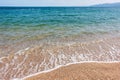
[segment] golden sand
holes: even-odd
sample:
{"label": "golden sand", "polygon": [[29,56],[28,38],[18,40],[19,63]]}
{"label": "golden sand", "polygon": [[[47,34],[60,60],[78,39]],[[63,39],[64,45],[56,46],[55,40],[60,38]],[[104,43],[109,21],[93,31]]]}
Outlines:
{"label": "golden sand", "polygon": [[59,69],[49,72],[40,74],[26,78],[25,80],[120,80],[120,63],[83,63],[79,64],[75,64],[59,68]]}

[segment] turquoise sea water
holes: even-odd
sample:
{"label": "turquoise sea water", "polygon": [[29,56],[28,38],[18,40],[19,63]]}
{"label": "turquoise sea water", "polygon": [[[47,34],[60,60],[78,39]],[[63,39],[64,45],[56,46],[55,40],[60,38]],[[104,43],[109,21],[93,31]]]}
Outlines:
{"label": "turquoise sea water", "polygon": [[94,34],[93,35],[98,33],[102,35],[102,34],[111,32],[118,31],[120,30],[120,8],[97,8],[79,7],[37,7],[21,7],[23,8],[18,7],[12,8],[14,7],[1,7],[0,10],[0,45],[5,45],[7,44],[28,41],[33,41],[37,40],[39,41],[45,39],[51,40],[54,39],[67,37],[85,34],[85,35],[92,34]]}

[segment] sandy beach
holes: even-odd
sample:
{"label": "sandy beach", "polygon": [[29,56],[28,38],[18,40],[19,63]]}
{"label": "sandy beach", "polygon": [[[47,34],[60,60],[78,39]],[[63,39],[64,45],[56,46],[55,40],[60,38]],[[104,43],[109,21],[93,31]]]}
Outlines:
{"label": "sandy beach", "polygon": [[[21,50],[15,53],[5,57],[2,57],[0,60],[0,72],[1,70],[0,79],[3,80],[8,80],[16,78],[23,78],[32,74],[53,69],[61,65],[66,65],[70,63],[83,62],[99,61],[106,62],[110,62],[119,61],[120,59],[119,51],[120,47],[120,38],[118,37],[112,37],[110,38],[104,39],[96,41],[81,43],[62,44],[45,44],[43,45],[30,48],[27,48],[23,50]],[[95,69],[99,68],[97,67],[101,67],[100,69],[101,73],[104,73],[104,70],[103,72],[105,66],[109,68],[107,69],[110,70],[114,70],[115,66],[119,68],[119,64],[118,63],[106,64],[99,63],[94,65],[93,63],[86,64],[86,63],[84,64],[80,64],[74,65],[72,66],[79,66],[78,71],[80,70],[86,71],[87,69],[90,70],[89,65]],[[83,69],[80,68],[83,68],[81,67],[85,65],[87,66]],[[70,66],[71,69],[71,65],[65,68],[68,68],[68,70]],[[108,71],[107,74],[109,74],[113,75]],[[116,71],[118,70],[115,70],[115,73],[119,75]],[[105,76],[105,78],[104,80],[107,78]],[[46,80],[47,78],[43,79]],[[74,69],[78,70],[75,68],[74,68]],[[61,75],[63,73],[62,71]],[[82,72],[79,73],[82,74]],[[51,72],[50,75],[52,75]],[[113,65],[114,67],[111,66]],[[76,73],[78,73],[77,71]],[[88,73],[90,73],[89,71]],[[58,75],[57,77],[59,77]],[[33,80],[35,80],[34,78]],[[61,68],[60,69],[61,71]]]}
{"label": "sandy beach", "polygon": [[62,67],[57,69],[50,72],[42,73],[35,75],[32,76],[32,75],[29,77],[23,79],[26,80],[119,80],[120,78],[120,63],[96,63],[92,62],[94,63],[84,63],[74,64],[67,66]]}

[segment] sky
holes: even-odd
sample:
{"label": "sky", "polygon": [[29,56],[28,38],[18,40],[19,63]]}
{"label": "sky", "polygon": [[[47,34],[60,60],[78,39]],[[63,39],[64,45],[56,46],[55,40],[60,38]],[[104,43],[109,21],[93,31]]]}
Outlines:
{"label": "sky", "polygon": [[111,3],[120,2],[120,0],[0,0],[0,6],[87,6],[97,4],[107,3]]}

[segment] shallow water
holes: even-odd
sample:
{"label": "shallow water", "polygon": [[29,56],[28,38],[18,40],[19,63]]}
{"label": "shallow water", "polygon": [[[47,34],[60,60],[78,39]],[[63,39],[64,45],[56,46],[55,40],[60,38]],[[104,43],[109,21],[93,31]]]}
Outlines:
{"label": "shallow water", "polygon": [[100,35],[111,32],[120,30],[120,13],[120,8],[85,8],[73,7],[69,8],[61,7],[54,7],[50,8],[46,7],[36,8],[32,7],[28,8],[22,7],[23,8],[18,7],[14,8],[7,8],[4,7],[0,8],[0,45],[14,44],[15,43],[27,41],[34,41],[38,40],[39,41],[43,40],[43,39],[52,41],[53,40],[57,38],[62,38],[72,36],[80,35],[84,34],[88,35],[89,34],[93,35],[99,33]]}

